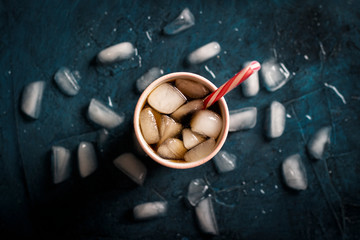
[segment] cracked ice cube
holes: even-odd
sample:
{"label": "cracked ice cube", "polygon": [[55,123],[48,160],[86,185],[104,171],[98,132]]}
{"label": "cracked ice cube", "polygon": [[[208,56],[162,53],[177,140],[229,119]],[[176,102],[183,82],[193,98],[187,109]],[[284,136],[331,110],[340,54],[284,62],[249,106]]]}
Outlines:
{"label": "cracked ice cube", "polygon": [[312,158],[317,159],[319,159],[318,160],[323,158],[323,155],[327,145],[330,144],[330,138],[331,128],[330,126],[326,126],[319,129],[312,137],[308,143],[307,148],[308,152]]}
{"label": "cracked ice cube", "polygon": [[133,211],[134,219],[139,220],[146,220],[159,217],[165,216],[167,212],[168,208],[168,203],[164,201],[158,201],[154,202],[149,202],[140,204],[134,207]]}
{"label": "cracked ice cube", "polygon": [[307,189],[308,182],[307,181],[307,176],[305,167],[303,163],[299,154],[295,154],[286,158],[282,164],[282,171],[285,182],[287,186],[296,190],[303,190]]}
{"label": "cracked ice cube", "polygon": [[191,129],[192,131],[209,137],[216,138],[217,138],[221,131],[222,127],[222,120],[220,116],[216,113],[210,110],[205,109],[207,110],[201,110],[196,112],[193,116],[190,123]]}
{"label": "cracked ice cube", "polygon": [[203,179],[197,178],[198,179],[193,179],[190,183],[188,187],[187,198],[188,202],[193,206],[195,206],[208,195],[207,193],[209,189],[209,187]]}
{"label": "cracked ice cube", "polygon": [[212,202],[211,197],[207,197],[200,202],[198,204],[195,208],[195,211],[200,228],[203,232],[208,234],[217,235],[219,234],[218,229],[217,223],[214,211]]}
{"label": "cracked ice cube", "polygon": [[92,143],[88,142],[81,142],[78,147],[78,166],[79,168],[80,176],[84,178],[90,175],[97,169],[98,165],[98,163],[96,155],[95,150]]}
{"label": "cracked ice cube", "polygon": [[193,15],[188,8],[185,8],[176,19],[171,22],[164,27],[164,33],[168,35],[173,35],[185,30],[191,27],[195,24],[195,19]]}
{"label": "cracked ice cube", "polygon": [[219,173],[223,173],[231,171],[235,169],[236,167],[236,162],[237,158],[236,155],[229,153],[226,151],[222,150],[213,158],[215,165]]}
{"label": "cracked ice cube", "polygon": [[147,172],[147,170],[144,164],[138,159],[137,159],[135,155],[131,153],[124,153],[119,156],[113,161],[114,165],[121,171],[136,183],[140,185],[143,185]]}
{"label": "cracked ice cube", "polygon": [[267,123],[266,121],[267,127],[266,125],[267,131],[267,136],[270,138],[275,138],[280,137],[283,133],[285,128],[286,116],[286,111],[284,106],[280,102],[274,101],[271,104],[269,109],[267,113]]}
{"label": "cracked ice cube", "polygon": [[157,152],[160,157],[167,159],[184,159],[184,154],[185,154],[187,150],[184,146],[183,142],[179,139],[173,138],[169,138],[166,140],[158,147]]}
{"label": "cracked ice cube", "polygon": [[195,50],[188,55],[187,60],[190,64],[199,64],[208,60],[214,57],[218,54],[220,53],[221,49],[220,44],[217,42],[211,42]]}
{"label": "cracked ice cube", "polygon": [[52,149],[52,163],[51,161],[52,168],[53,182],[56,184],[60,183],[66,180],[70,177],[71,169],[70,157],[71,155],[69,150],[63,147],[59,146],[53,146]]}
{"label": "cracked ice cube", "polygon": [[204,136],[199,134],[192,131],[188,128],[184,129],[183,128],[182,135],[183,141],[185,148],[190,149],[201,143],[205,141],[206,139]]}
{"label": "cracked ice cube", "polygon": [[90,120],[99,125],[105,128],[109,129],[114,128],[118,126],[124,121],[124,117],[123,115],[119,115],[113,111],[105,105],[99,101],[93,98],[90,103],[88,109],[88,116]]}
{"label": "cracked ice cube", "polygon": [[43,94],[45,87],[45,82],[43,81],[37,81],[35,82],[29,83],[24,89],[22,96],[21,106],[21,110],[28,116],[34,119],[38,119],[40,114],[43,95]]}
{"label": "cracked ice cube", "polygon": [[150,93],[148,97],[148,101],[149,105],[159,112],[162,113],[166,114],[170,114],[172,113],[182,105],[186,102],[186,98],[179,90],[168,83],[163,83],[165,84],[162,84],[156,88]]}
{"label": "cracked ice cube", "polygon": [[183,79],[176,79],[175,81],[175,85],[186,97],[195,99],[202,98],[209,94],[209,89],[202,84],[191,80]]}
{"label": "cracked ice cube", "polygon": [[159,145],[163,143],[166,139],[173,137],[174,137],[180,133],[182,129],[182,125],[181,124],[176,122],[175,120],[170,117],[166,115],[162,115],[161,117],[160,132],[160,139],[158,143]]}
{"label": "cracked ice cube", "polygon": [[134,54],[135,53],[135,49],[131,42],[123,42],[109,47],[105,49],[98,53],[97,57],[98,61],[104,64],[108,64],[124,60],[131,58]]}
{"label": "cracked ice cube", "polygon": [[[256,95],[259,91],[259,77],[258,72],[254,72],[252,75],[241,84],[243,95],[246,97],[252,97]],[[244,65],[244,67],[248,66],[250,63],[251,62],[246,62]]]}
{"label": "cracked ice cube", "polygon": [[157,67],[154,67],[149,70],[136,81],[136,85],[138,92],[143,92],[151,83],[165,73],[164,72],[162,69],[161,69]]}
{"label": "cracked ice cube", "polygon": [[185,153],[184,158],[185,161],[190,162],[196,161],[201,159],[205,157],[211,153],[215,147],[216,142],[215,141],[213,138],[209,138],[209,139],[203,142],[192,148],[192,149]]}
{"label": "cracked ice cube", "polygon": [[290,78],[290,73],[283,63],[279,63],[274,59],[269,59],[262,64],[261,72],[263,77],[263,82],[265,87],[268,91],[273,92],[279,89],[287,83]]}
{"label": "cracked ice cube", "polygon": [[66,67],[62,67],[54,74],[54,79],[57,85],[61,91],[65,94],[69,96],[73,96],[77,95],[80,89],[79,85],[78,80],[72,72]]}
{"label": "cracked ice cube", "polygon": [[231,132],[250,129],[255,127],[257,120],[257,108],[255,107],[245,107],[247,108],[236,109],[238,110],[233,110],[229,112],[230,118],[229,128],[229,132]]}
{"label": "cracked ice cube", "polygon": [[172,118],[178,121],[181,121],[182,118],[195,112],[199,110],[203,109],[203,101],[199,99],[197,100],[193,100],[183,105],[174,112],[171,115]]}
{"label": "cracked ice cube", "polygon": [[157,143],[160,139],[159,127],[161,118],[160,114],[151,108],[149,107],[145,107],[140,113],[139,120],[140,126],[143,136],[145,140],[148,144],[153,144]]}

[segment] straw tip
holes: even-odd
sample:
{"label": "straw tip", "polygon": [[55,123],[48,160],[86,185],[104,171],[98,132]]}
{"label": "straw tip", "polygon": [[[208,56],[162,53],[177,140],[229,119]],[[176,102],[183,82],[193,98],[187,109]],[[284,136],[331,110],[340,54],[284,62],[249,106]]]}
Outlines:
{"label": "straw tip", "polygon": [[261,66],[259,62],[257,61],[253,61],[250,63],[250,67],[253,71],[257,71],[261,69]]}

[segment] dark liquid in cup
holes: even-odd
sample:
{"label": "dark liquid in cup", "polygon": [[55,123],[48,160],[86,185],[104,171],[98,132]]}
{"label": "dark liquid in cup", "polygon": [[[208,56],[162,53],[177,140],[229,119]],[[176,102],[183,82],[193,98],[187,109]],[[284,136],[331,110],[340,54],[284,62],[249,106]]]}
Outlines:
{"label": "dark liquid in cup", "polygon": [[150,93],[144,106],[140,114],[140,127],[145,140],[160,157],[178,162],[189,161],[195,161],[211,153],[215,147],[217,138],[220,134],[223,127],[221,113],[219,103],[215,103],[209,108],[204,110],[202,101],[210,92],[208,88],[201,84],[191,80],[180,79],[161,84]]}

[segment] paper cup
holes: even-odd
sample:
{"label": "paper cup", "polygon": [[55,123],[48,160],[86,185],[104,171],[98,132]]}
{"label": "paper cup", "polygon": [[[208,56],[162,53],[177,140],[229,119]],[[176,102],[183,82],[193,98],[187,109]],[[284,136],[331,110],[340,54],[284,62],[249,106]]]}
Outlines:
{"label": "paper cup", "polygon": [[221,148],[224,144],[228,134],[229,124],[229,113],[227,105],[225,99],[221,98],[218,102],[223,124],[221,132],[216,140],[216,144],[214,150],[207,156],[203,158],[193,162],[187,162],[184,160],[173,160],[165,159],[161,157],[153,150],[151,146],[147,144],[142,134],[140,126],[139,119],[140,113],[147,101],[148,96],[155,88],[164,83],[173,81],[178,78],[192,80],[200,83],[207,87],[211,92],[215,91],[217,88],[214,84],[205,78],[199,75],[193,73],[183,72],[177,72],[162,76],[150,84],[144,91],[141,95],[139,99],[135,108],[134,117],[134,128],[136,137],[138,142],[141,147],[149,157],[160,164],[170,168],[180,169],[184,169],[193,168],[202,165],[210,160],[219,152]]}

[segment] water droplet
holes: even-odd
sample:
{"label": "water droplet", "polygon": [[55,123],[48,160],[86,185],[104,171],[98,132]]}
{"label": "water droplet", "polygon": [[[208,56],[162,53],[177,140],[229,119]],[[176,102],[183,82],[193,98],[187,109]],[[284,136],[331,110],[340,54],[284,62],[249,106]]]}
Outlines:
{"label": "water droplet", "polygon": [[274,188],[277,189],[278,189],[278,185],[274,185]]}
{"label": "water droplet", "polygon": [[147,19],[150,20],[151,18],[151,16],[148,16]]}
{"label": "water droplet", "polygon": [[309,60],[309,57],[306,55],[304,55],[304,59],[307,60]]}
{"label": "water droplet", "polygon": [[246,182],[244,181],[242,181],[242,185],[246,185]]}
{"label": "water droplet", "polygon": [[266,214],[266,211],[264,209],[260,212],[262,212],[262,214]]}
{"label": "water droplet", "polygon": [[234,28],[234,31],[238,32],[240,30],[238,28]]}
{"label": "water droplet", "polygon": [[200,9],[199,14],[203,14],[203,13]]}
{"label": "water droplet", "polygon": [[265,194],[265,191],[262,189],[260,189],[261,194]]}
{"label": "water droplet", "polygon": [[222,21],[220,20],[217,22],[220,24],[222,24]]}

